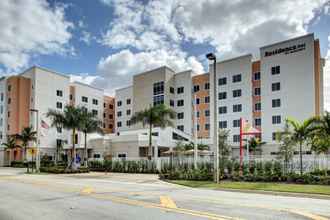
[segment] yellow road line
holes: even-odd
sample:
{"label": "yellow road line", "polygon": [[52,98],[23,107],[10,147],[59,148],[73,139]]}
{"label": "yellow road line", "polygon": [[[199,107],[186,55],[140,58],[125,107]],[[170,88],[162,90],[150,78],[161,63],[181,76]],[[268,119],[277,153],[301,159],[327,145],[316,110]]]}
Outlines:
{"label": "yellow road line", "polygon": [[80,194],[90,194],[94,192],[94,189],[91,187],[87,187],[83,188],[80,192]]}
{"label": "yellow road line", "polygon": [[169,208],[177,208],[177,207],[174,201],[168,196],[160,196],[160,202],[162,206]]}
{"label": "yellow road line", "polygon": [[295,214],[303,216],[309,218],[313,220],[329,220],[329,218],[324,217],[310,213],[304,211],[298,210],[289,209],[288,211],[292,213],[296,213]]}

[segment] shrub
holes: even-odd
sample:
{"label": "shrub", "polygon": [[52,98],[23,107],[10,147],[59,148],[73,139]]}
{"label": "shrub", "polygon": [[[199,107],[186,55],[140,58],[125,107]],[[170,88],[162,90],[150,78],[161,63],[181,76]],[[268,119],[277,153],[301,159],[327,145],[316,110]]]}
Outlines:
{"label": "shrub", "polygon": [[60,167],[54,166],[52,167],[41,167],[40,170],[42,172],[57,174],[62,174],[79,173],[88,173],[90,169],[82,167],[76,170],[68,169],[67,169],[63,167]]}
{"label": "shrub", "polygon": [[11,161],[11,167],[22,168],[26,167],[26,164],[22,161]]}

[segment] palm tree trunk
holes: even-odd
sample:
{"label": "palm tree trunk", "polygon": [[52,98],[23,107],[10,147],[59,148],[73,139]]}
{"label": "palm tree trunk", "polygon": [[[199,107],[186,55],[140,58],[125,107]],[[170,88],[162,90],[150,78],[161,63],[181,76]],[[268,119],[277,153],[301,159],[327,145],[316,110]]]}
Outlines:
{"label": "palm tree trunk", "polygon": [[75,137],[76,131],[74,128],[72,131],[72,153],[71,157],[72,155],[70,166],[71,169],[75,169],[76,168],[75,163],[76,152],[75,149]]}
{"label": "palm tree trunk", "polygon": [[87,150],[87,132],[84,132],[84,137],[85,141],[84,146],[84,167],[87,168],[88,167],[88,163],[87,158],[88,160],[88,156],[87,153],[88,155]]}
{"label": "palm tree trunk", "polygon": [[148,155],[148,159],[151,160],[152,156],[152,123],[149,123],[149,144]]}
{"label": "palm tree trunk", "polygon": [[302,143],[300,140],[299,145],[300,150],[299,148],[300,152],[300,174],[302,175],[303,174],[303,170],[302,155]]}

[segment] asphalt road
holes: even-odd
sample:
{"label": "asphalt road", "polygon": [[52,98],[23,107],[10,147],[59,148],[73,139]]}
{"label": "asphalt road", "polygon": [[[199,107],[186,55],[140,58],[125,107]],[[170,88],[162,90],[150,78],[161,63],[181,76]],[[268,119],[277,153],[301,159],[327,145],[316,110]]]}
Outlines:
{"label": "asphalt road", "polygon": [[102,219],[125,220],[135,219],[140,220],[197,219],[212,219],[216,220],[239,219],[263,220],[270,219],[308,219],[321,220],[330,219],[330,200],[246,193],[197,189],[174,185],[158,180],[156,175],[121,174],[108,173],[110,174],[98,173],[67,175],[26,175],[22,169],[0,168],[0,220],[9,220],[68,219],[72,220],[76,219],[83,220],[87,219],[98,220]]}

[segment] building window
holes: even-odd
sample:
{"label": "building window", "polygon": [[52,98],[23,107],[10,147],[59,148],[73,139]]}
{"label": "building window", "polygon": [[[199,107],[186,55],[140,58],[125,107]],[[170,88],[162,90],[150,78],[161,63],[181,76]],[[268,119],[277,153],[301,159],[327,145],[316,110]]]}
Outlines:
{"label": "building window", "polygon": [[205,116],[208,117],[210,116],[210,110],[205,110]]}
{"label": "building window", "polygon": [[69,97],[71,101],[72,99],[73,101],[73,95],[71,93]]}
{"label": "building window", "polygon": [[62,109],[62,103],[60,102],[56,102],[56,108],[61,109]]}
{"label": "building window", "polygon": [[227,107],[226,106],[222,106],[218,108],[219,114],[226,114],[227,112]]}
{"label": "building window", "polygon": [[57,128],[57,133],[62,133],[62,127],[57,127],[56,130]]}
{"label": "building window", "polygon": [[259,102],[257,103],[255,103],[255,107],[254,110],[257,111],[261,111],[261,103]]}
{"label": "building window", "polygon": [[179,130],[184,131],[184,126],[182,125],[178,125],[177,128]]}
{"label": "building window", "polygon": [[272,140],[275,141],[277,140],[277,132],[273,132],[272,135]]}
{"label": "building window", "polygon": [[104,119],[106,116],[106,114],[104,112],[103,115]]}
{"label": "building window", "polygon": [[113,105],[111,104],[109,104],[109,109],[113,109]]}
{"label": "building window", "polygon": [[174,104],[174,100],[170,100],[170,106],[174,107],[175,103]]}
{"label": "building window", "polygon": [[56,90],[56,95],[60,97],[63,97],[63,91],[61,90]]}
{"label": "building window", "polygon": [[11,104],[11,98],[8,98],[8,104]]}
{"label": "building window", "polygon": [[205,125],[205,130],[209,131],[208,130],[210,129],[210,125],[211,124],[207,123]]}
{"label": "building window", "polygon": [[98,111],[94,109],[93,108],[92,113],[95,117],[96,116],[98,115]]}
{"label": "building window", "polygon": [[7,112],[7,116],[9,119],[10,115],[10,111]]}
{"label": "building window", "polygon": [[272,116],[272,124],[280,124],[281,122],[281,116],[279,115],[274,115],[276,116]]}
{"label": "building window", "polygon": [[220,129],[224,129],[227,128],[227,121],[219,121],[219,127]]}
{"label": "building window", "polygon": [[120,111],[117,112],[117,117],[121,117],[122,116],[122,112]]}
{"label": "building window", "polygon": [[197,131],[201,130],[200,129],[200,125],[198,123],[197,125]]}
{"label": "building window", "polygon": [[126,115],[130,115],[131,114],[131,110],[129,109],[127,110],[126,111]]}
{"label": "building window", "polygon": [[209,103],[210,102],[210,98],[211,97],[207,96],[204,98],[204,102],[206,103]]}
{"label": "building window", "polygon": [[207,90],[211,89],[210,88],[210,84],[209,83],[205,83],[204,85],[204,89]]}
{"label": "building window", "polygon": [[170,87],[170,93],[173,94],[174,94],[175,91],[173,87]]}
{"label": "building window", "polygon": [[280,66],[275,66],[271,68],[271,72],[273,76],[274,75],[280,74]]}
{"label": "building window", "polygon": [[185,113],[181,112],[177,114],[177,118],[180,119],[184,119],[184,114]]}
{"label": "building window", "polygon": [[256,72],[255,74],[254,72],[254,80],[260,80],[261,77],[260,72]]}
{"label": "building window", "polygon": [[198,92],[200,89],[199,85],[194,85],[193,90],[194,92]]}
{"label": "building window", "polygon": [[177,102],[177,106],[184,106],[184,100],[178,100]]}
{"label": "building window", "polygon": [[235,83],[237,82],[241,82],[241,74],[236,74],[238,75],[234,75],[232,78],[232,82]]}
{"label": "building window", "polygon": [[240,97],[242,93],[241,89],[239,89],[231,91],[233,92],[233,97],[235,98],[236,97]]}
{"label": "building window", "polygon": [[278,83],[272,83],[272,91],[279,91],[280,89],[280,82],[276,82]]}
{"label": "building window", "polygon": [[197,105],[200,104],[200,99],[198,98],[196,98],[196,103]]}
{"label": "building window", "polygon": [[94,105],[98,105],[98,100],[97,99],[93,99],[92,102]]}
{"label": "building window", "polygon": [[113,114],[109,114],[109,119],[113,119]]}
{"label": "building window", "polygon": [[221,78],[218,79],[218,84],[219,86],[224,85],[228,84],[227,83],[227,78],[225,77]]}
{"label": "building window", "polygon": [[5,100],[4,99],[4,95],[5,94],[1,93],[1,101]]}
{"label": "building window", "polygon": [[238,143],[236,142],[240,142],[240,135],[233,135],[233,142]]}
{"label": "building window", "polygon": [[88,103],[88,98],[84,96],[82,96],[82,102]]}
{"label": "building window", "polygon": [[240,104],[236,104],[234,105],[233,106],[233,112],[241,112],[242,110],[242,105]]}
{"label": "building window", "polygon": [[254,95],[256,96],[260,96],[261,94],[261,88],[257,87],[259,88],[254,88]]}
{"label": "building window", "polygon": [[8,92],[12,91],[11,90],[11,85],[8,85]]}
{"label": "building window", "polygon": [[255,126],[261,126],[261,118],[255,118],[254,123],[255,121]]}
{"label": "building window", "polygon": [[240,127],[240,119],[235,119],[237,120],[233,120],[233,127]]}
{"label": "building window", "polygon": [[199,118],[200,116],[200,112],[198,110],[196,113],[196,117]]}
{"label": "building window", "polygon": [[122,106],[122,101],[117,101],[117,106]]}
{"label": "building window", "polygon": [[160,82],[154,83],[153,86],[153,95],[157,95],[164,94],[164,82],[162,81]]}
{"label": "building window", "polygon": [[131,99],[127,99],[126,102],[127,105],[131,104]]}
{"label": "building window", "polygon": [[117,123],[117,127],[121,127],[122,126],[122,122],[120,121],[118,122]]}
{"label": "building window", "polygon": [[157,95],[159,96],[154,96],[153,99],[153,104],[154,106],[162,104],[164,104],[164,95]]}
{"label": "building window", "polygon": [[126,122],[126,126],[130,127],[131,123],[130,120],[127,120]]}
{"label": "building window", "polygon": [[221,100],[228,98],[227,97],[227,93],[225,92],[220,92],[218,95],[218,99]]}
{"label": "building window", "polygon": [[281,105],[281,100],[279,99],[273,99],[272,102],[272,107],[274,108],[282,106]]}
{"label": "building window", "polygon": [[112,129],[113,128],[113,124],[109,124],[109,129]]}
{"label": "building window", "polygon": [[184,93],[184,87],[178,87],[177,90],[177,94],[181,94]]}

